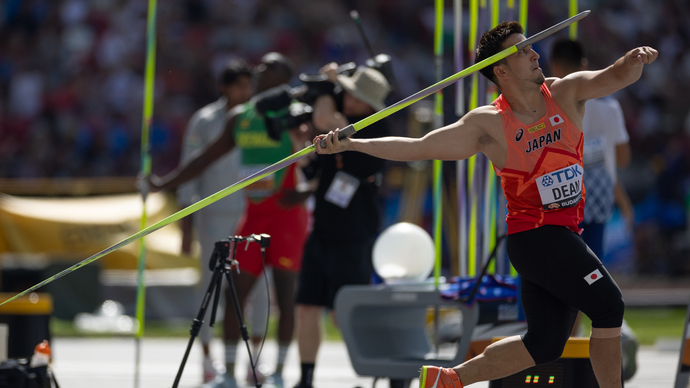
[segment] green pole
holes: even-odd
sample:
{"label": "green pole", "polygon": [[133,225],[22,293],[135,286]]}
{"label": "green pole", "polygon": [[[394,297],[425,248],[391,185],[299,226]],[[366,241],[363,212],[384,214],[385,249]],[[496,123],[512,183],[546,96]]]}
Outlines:
{"label": "green pole", "polygon": [[[433,193],[435,260],[434,273],[435,287],[439,288],[439,279],[441,274],[442,252],[442,161],[438,160],[433,160]],[[444,5],[443,0],[435,0],[436,19],[434,44],[436,77],[437,82],[442,81],[443,55],[443,21]],[[443,126],[443,90],[441,89],[434,94],[435,110],[435,128],[439,128]]]}
{"label": "green pole", "polygon": [[[573,16],[577,14],[578,8],[578,1],[576,0],[570,0],[569,5],[569,16]],[[569,36],[570,40],[577,40],[577,23],[574,23],[569,26]]]}
{"label": "green pole", "polygon": [[[150,126],[152,121],[156,52],[156,24],[157,0],[149,0],[148,9],[146,50],[145,78],[141,140],[141,175],[148,178],[151,174],[151,157],[149,151]],[[144,331],[145,321],[146,287],[144,275],[146,264],[146,251],[145,240],[143,236],[139,241],[139,252],[137,276],[136,311],[137,330],[135,334],[136,342],[135,369],[135,387],[139,386],[140,355],[141,341]],[[146,205],[147,191],[142,189],[142,212],[140,230],[145,230],[147,222],[147,209]]]}
{"label": "green pole", "polygon": [[528,9],[528,0],[521,0],[520,4],[521,4],[519,12],[519,22],[522,26],[524,30],[523,34],[526,36],[527,34]]}

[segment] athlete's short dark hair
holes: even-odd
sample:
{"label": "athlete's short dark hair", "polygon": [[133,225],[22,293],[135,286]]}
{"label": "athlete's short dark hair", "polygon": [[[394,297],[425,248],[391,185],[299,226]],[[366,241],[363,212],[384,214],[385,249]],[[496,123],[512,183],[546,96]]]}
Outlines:
{"label": "athlete's short dark hair", "polygon": [[582,45],[578,41],[574,41],[569,39],[560,39],[553,45],[551,55],[551,62],[560,64],[567,69],[573,71],[579,70],[585,58],[584,50]]}
{"label": "athlete's short dark hair", "polygon": [[[507,22],[504,21],[489,31],[483,34],[477,47],[475,53],[475,64],[498,53],[504,49],[502,46],[505,41],[513,34],[522,34],[524,30],[522,26],[517,21]],[[499,64],[505,63],[505,58],[480,70],[480,73],[493,82],[497,84],[493,70],[494,67]]]}
{"label": "athlete's short dark hair", "polygon": [[269,68],[278,75],[286,79],[290,79],[293,75],[295,66],[293,62],[283,54],[275,52],[270,52],[261,57],[261,64]]}
{"label": "athlete's short dark hair", "polygon": [[242,59],[238,59],[240,58],[228,61],[225,67],[222,71],[220,75],[219,80],[220,84],[228,86],[234,84],[242,76],[252,77],[252,71],[248,64]]}

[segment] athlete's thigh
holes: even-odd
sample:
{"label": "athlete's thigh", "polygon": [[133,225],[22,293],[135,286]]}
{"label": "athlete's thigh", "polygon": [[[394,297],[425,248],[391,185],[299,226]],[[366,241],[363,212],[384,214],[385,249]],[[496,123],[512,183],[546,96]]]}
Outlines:
{"label": "athlete's thigh", "polygon": [[521,275],[547,291],[560,300],[588,314],[603,307],[602,302],[614,299],[620,296],[620,290],[606,270],[601,262],[578,235],[564,227],[554,226],[543,226],[524,235],[524,239],[520,243],[521,250],[520,255],[511,255],[509,246],[509,255],[517,257],[519,262],[513,264]]}
{"label": "athlete's thigh", "polygon": [[562,340],[567,340],[574,324],[578,310],[572,306],[558,298],[548,291],[535,284],[529,280],[522,278],[520,283],[521,299],[523,309],[528,325],[528,331],[536,335],[541,338],[554,336]]}

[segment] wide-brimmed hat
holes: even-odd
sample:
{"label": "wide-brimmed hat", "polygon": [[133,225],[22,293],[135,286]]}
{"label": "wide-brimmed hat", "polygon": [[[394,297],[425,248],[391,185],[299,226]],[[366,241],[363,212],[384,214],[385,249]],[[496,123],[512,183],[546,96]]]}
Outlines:
{"label": "wide-brimmed hat", "polygon": [[386,106],[384,101],[390,91],[390,86],[388,82],[381,72],[369,67],[360,66],[351,77],[344,75],[338,75],[337,79],[343,89],[351,94],[358,99],[366,103],[376,110],[383,110]]}

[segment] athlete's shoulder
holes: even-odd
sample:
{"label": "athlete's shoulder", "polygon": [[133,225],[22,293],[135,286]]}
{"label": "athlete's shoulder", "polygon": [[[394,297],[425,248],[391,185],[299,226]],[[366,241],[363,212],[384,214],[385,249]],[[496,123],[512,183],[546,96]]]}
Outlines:
{"label": "athlete's shoulder", "polygon": [[544,84],[551,94],[552,95],[567,95],[573,93],[576,85],[573,78],[569,76],[571,75],[562,78],[552,77],[546,78]]}
{"label": "athlete's shoulder", "polygon": [[469,124],[473,124],[480,128],[488,126],[491,126],[497,122],[501,123],[500,113],[496,106],[491,104],[475,108],[469,112],[463,117],[463,121]]}
{"label": "athlete's shoulder", "polygon": [[211,120],[213,119],[224,110],[225,106],[225,101],[217,100],[213,102],[206,105],[197,111],[195,114],[200,120]]}
{"label": "athlete's shoulder", "polygon": [[553,87],[554,82],[559,82],[563,79],[555,77],[554,77],[550,77],[545,79],[544,84],[545,84],[547,88],[551,89],[552,85]]}
{"label": "athlete's shoulder", "polygon": [[256,112],[253,104],[247,103],[243,103],[245,104],[240,104],[235,106],[229,110],[226,114],[226,119],[228,121],[252,115]]}
{"label": "athlete's shoulder", "polygon": [[471,131],[466,134],[471,137],[473,136],[479,141],[486,143],[487,136],[494,140],[500,139],[503,129],[501,114],[497,108],[492,104],[479,107],[472,110],[465,115],[462,120],[465,127]]}
{"label": "athlete's shoulder", "polygon": [[499,117],[500,115],[498,108],[493,104],[484,105],[476,108],[467,113],[466,117],[470,117],[473,119],[485,119],[491,117]]}

